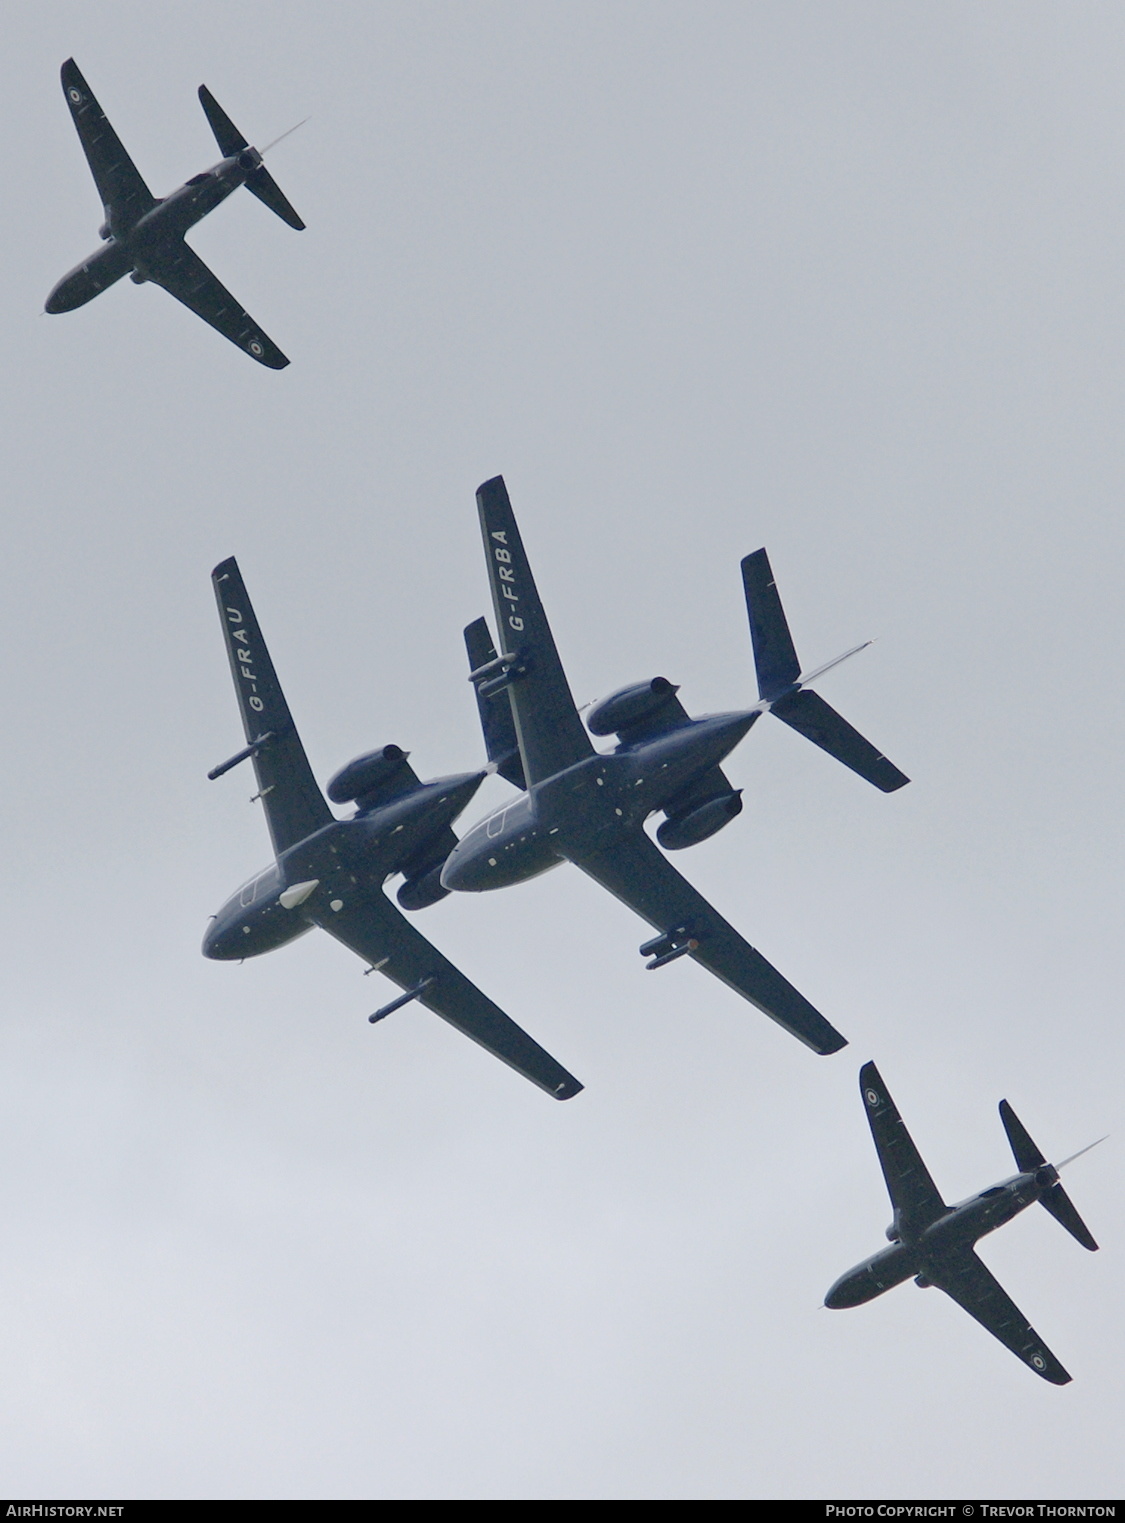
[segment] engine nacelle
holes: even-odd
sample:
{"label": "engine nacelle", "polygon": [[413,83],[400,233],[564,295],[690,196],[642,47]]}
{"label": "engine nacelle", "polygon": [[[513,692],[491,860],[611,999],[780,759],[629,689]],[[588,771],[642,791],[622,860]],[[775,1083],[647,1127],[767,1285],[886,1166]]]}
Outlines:
{"label": "engine nacelle", "polygon": [[896,1243],[901,1241],[901,1234],[898,1226],[894,1221],[885,1229],[885,1235],[888,1241],[892,1243]]}
{"label": "engine nacelle", "polygon": [[396,897],[402,908],[408,911],[417,911],[430,906],[448,895],[450,891],[441,884],[440,876],[445,864],[442,860],[417,877],[406,879],[399,888]]}
{"label": "engine nacelle", "polygon": [[391,793],[395,777],[405,766],[408,753],[396,745],[390,744],[379,750],[364,754],[352,760],[332,777],[327,786],[327,796],[331,802],[338,804],[354,801],[362,808],[369,804],[381,801]]}
{"label": "engine nacelle", "polygon": [[697,844],[715,834],[742,811],[741,789],[716,797],[682,814],[665,820],[657,832],[657,840],[666,850],[678,850]]}
{"label": "engine nacelle", "polygon": [[654,715],[675,697],[679,688],[664,677],[657,677],[646,683],[636,684],[622,689],[593,705],[587,716],[586,723],[591,733],[597,736],[605,736],[623,731]]}
{"label": "engine nacelle", "polygon": [[108,241],[112,236],[112,232],[108,220],[98,228],[98,235],[101,240]]}
{"label": "engine nacelle", "polygon": [[920,1273],[914,1277],[914,1283],[920,1288],[931,1288],[933,1282],[924,1275]]}

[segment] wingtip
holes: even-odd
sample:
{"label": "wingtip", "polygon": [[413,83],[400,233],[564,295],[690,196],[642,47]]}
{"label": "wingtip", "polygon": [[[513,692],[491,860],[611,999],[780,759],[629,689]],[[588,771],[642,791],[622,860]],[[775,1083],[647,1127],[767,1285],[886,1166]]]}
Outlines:
{"label": "wingtip", "polygon": [[217,580],[222,576],[230,575],[231,570],[237,571],[237,562],[235,556],[231,556],[218,563],[213,569],[211,575],[213,580]]}

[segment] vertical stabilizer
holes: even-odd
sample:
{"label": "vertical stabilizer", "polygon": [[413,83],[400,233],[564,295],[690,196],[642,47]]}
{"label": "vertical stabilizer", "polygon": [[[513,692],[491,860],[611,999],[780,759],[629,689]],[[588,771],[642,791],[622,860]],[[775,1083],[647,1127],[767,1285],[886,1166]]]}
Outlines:
{"label": "vertical stabilizer", "polygon": [[[519,789],[526,790],[526,784],[508,692],[503,690],[482,696],[481,690],[482,678],[474,682],[479,715],[488,759],[500,775]],[[464,637],[471,675],[482,669],[496,670],[497,654],[485,619],[481,617],[465,628]]]}

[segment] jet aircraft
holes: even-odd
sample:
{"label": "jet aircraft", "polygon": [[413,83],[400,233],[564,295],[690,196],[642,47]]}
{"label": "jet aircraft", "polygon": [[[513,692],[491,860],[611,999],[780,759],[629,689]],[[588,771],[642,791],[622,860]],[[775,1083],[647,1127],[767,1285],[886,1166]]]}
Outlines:
{"label": "jet aircraft", "polygon": [[845,1273],[829,1290],[824,1305],[834,1309],[861,1305],[913,1276],[920,1287],[938,1286],[1037,1374],[1058,1386],[1072,1378],[1044,1344],[973,1250],[976,1242],[1037,1201],[1089,1251],[1098,1246],[1059,1182],[1059,1171],[1088,1148],[1056,1165],[1048,1164],[1006,1100],[1000,1101],[1000,1116],[1020,1173],[953,1206],[947,1206],[937,1190],[873,1062],[860,1069],[861,1094],[895,1215],[885,1234],[892,1245]]}
{"label": "jet aircraft", "polygon": [[421,783],[400,747],[392,744],[355,758],[329,781],[326,795],[335,804],[356,803],[358,812],[351,819],[336,819],[315,781],[264,642],[235,559],[222,562],[211,575],[248,745],[209,774],[213,779],[252,758],[276,860],[235,892],[212,919],[201,950],[208,958],[239,961],[277,948],[319,925],[405,991],[368,1018],[374,1023],[415,999],[557,1099],[569,1099],[583,1087],[407,922],[382,891],[385,880],[398,872],[405,876],[396,896],[404,909],[419,910],[446,896],[439,880],[440,867],[457,839],[451,827],[484,778],[487,769]]}
{"label": "jet aircraft", "polygon": [[250,146],[207,89],[200,85],[199,98],[224,158],[212,168],[194,176],[164,199],[155,199],[132,162],[72,58],[61,66],[62,87],[105,210],[99,234],[105,244],[60,280],[47,298],[46,312],[63,313],[83,305],[128,273],[134,282],[158,284],[258,362],[270,368],[282,369],[290,362],[184,241],[186,233],[242,184],[292,228],[302,230],[305,225],[262,164],[262,153]]}
{"label": "jet aircraft", "polygon": [[639,948],[651,970],[688,955],[817,1053],[830,1054],[847,1044],[844,1037],[686,882],[644,831],[644,821],[656,811],[665,812],[656,840],[669,851],[706,840],[740,812],[743,804],[719,765],[763,713],[772,712],[886,793],[909,780],[806,685],[837,662],[802,675],[764,549],[744,559],[742,570],[759,683],[760,703],[743,711],[690,719],[676,696],[678,688],[663,677],[621,689],[591,707],[585,725],[594,736],[618,735],[614,751],[596,753],[575,706],[535,584],[502,477],[482,484],[477,499],[501,650],[498,655],[483,618],[466,628],[465,637],[490,761],[502,776],[525,792],[471,829],[448,856],[439,879],[447,889],[478,892],[521,882],[569,859],[647,921],[658,933]]}

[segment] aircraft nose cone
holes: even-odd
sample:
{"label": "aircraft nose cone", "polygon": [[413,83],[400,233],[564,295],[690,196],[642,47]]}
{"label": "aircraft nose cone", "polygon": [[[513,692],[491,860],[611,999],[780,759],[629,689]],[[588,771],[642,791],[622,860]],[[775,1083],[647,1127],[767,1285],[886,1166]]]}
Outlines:
{"label": "aircraft nose cone", "polygon": [[235,939],[240,927],[229,927],[221,928],[217,919],[213,918],[205,933],[201,949],[203,956],[211,960],[238,960],[246,954]]}

